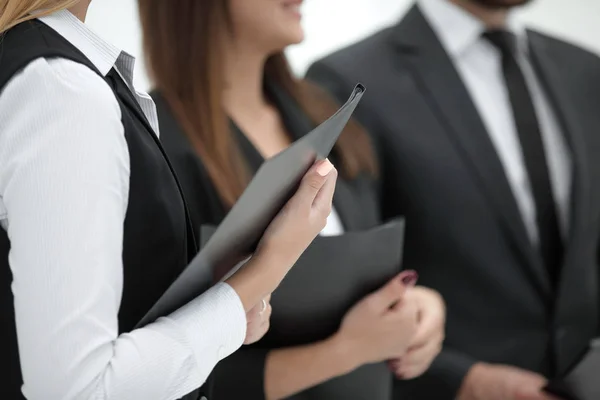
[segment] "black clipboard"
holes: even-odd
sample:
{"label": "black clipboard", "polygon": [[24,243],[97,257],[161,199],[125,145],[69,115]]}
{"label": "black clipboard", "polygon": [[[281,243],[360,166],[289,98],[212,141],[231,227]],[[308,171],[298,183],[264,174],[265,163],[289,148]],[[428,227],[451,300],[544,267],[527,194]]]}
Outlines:
{"label": "black clipboard", "polygon": [[161,297],[139,323],[137,327],[145,325],[176,310],[209,289],[215,282],[213,271],[218,270],[227,273],[252,253],[269,224],[295,192],[302,178],[315,161],[327,158],[363,95],[365,91],[364,85],[357,84],[346,103],[332,116],[279,154],[264,162],[240,198],[199,253]]}
{"label": "black clipboard", "polygon": [[594,339],[588,346],[583,356],[571,370],[564,376],[549,383],[544,390],[565,400],[596,400],[600,399],[600,339]]}

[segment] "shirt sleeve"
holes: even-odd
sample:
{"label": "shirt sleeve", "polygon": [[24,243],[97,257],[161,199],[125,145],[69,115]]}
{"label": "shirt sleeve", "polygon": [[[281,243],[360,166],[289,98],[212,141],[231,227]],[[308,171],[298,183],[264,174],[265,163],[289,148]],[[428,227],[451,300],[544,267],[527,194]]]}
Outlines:
{"label": "shirt sleeve", "polygon": [[0,95],[0,198],[2,226],[7,230],[11,245],[9,261],[13,277],[12,285],[20,356],[24,383],[23,392],[28,399],[131,399],[162,400],[179,398],[199,387],[217,363],[241,346],[245,336],[246,322],[243,306],[235,291],[226,284],[218,285],[171,315],[141,329],[118,336],[118,314],[123,286],[122,267],[123,225],[128,202],[129,180],[129,155],[119,105],[105,81],[83,65],[61,59],[51,60],[37,59],[11,80]]}

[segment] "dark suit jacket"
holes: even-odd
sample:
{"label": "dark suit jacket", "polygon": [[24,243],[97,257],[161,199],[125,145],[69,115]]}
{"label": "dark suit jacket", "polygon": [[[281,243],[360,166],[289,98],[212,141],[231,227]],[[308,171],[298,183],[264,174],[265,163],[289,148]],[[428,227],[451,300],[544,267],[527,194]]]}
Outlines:
{"label": "dark suit jacket", "polygon": [[[174,117],[166,102],[159,93],[151,93],[157,105],[160,123],[161,141],[176,171],[185,194],[195,231],[195,236],[201,244],[200,225],[218,225],[223,219],[227,212],[202,162]],[[211,376],[204,391],[210,400],[229,399],[264,400],[264,377],[265,359],[271,348],[260,342],[250,347],[246,346],[219,364]],[[336,186],[334,204],[346,231],[361,231],[370,229],[380,224],[379,202],[376,189],[376,179],[363,173],[353,180],[339,178]],[[392,387],[392,375],[382,362],[375,370],[371,366],[321,385],[292,398],[301,400],[329,397],[361,400],[365,398],[372,400],[390,400]],[[288,95],[270,84],[268,93],[281,112],[285,126],[294,139],[300,138],[314,127],[305,114]],[[256,172],[264,160],[260,154],[240,130],[232,123],[232,129],[251,170]],[[330,158],[335,163],[335,150]],[[296,344],[306,344],[296,338]],[[291,273],[285,280],[293,279]],[[385,383],[375,385],[369,382]],[[326,261],[322,268],[328,267]],[[332,290],[336,289],[332,281]],[[365,375],[366,368],[370,371]]]}
{"label": "dark suit jacket", "polygon": [[322,85],[342,101],[354,83],[362,82],[368,90],[355,114],[378,140],[383,166],[383,217],[405,214],[407,222],[404,266],[419,271],[420,284],[440,290],[448,305],[447,334],[444,349],[425,376],[409,382],[396,382],[397,399],[453,399],[467,371],[477,361],[510,364],[552,376],[562,373],[571,365],[591,338],[599,334],[598,255],[600,214],[600,60],[595,56],[571,45],[535,32],[528,33],[534,63],[567,137],[574,163],[571,223],[558,291],[554,293],[539,253],[531,246],[502,166],[478,113],[451,60],[416,5],[400,23],[319,61],[310,68],[307,77]]}

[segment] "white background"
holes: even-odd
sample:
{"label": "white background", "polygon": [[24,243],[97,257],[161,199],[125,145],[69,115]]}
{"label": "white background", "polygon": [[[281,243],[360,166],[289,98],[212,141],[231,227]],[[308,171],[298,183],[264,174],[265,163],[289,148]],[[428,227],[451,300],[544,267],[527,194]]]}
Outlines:
{"label": "white background", "polygon": [[[303,7],[306,36],[305,42],[290,49],[288,53],[293,69],[301,75],[312,61],[338,48],[355,41],[385,26],[396,23],[411,4],[413,0],[306,0]],[[531,4],[520,12],[521,18],[531,26],[569,40],[600,53],[600,0],[533,0]],[[137,11],[137,0],[93,0],[87,23],[106,39],[137,57],[138,61],[136,68],[136,86],[142,90],[147,90],[150,86],[144,67],[141,46],[141,36]]]}

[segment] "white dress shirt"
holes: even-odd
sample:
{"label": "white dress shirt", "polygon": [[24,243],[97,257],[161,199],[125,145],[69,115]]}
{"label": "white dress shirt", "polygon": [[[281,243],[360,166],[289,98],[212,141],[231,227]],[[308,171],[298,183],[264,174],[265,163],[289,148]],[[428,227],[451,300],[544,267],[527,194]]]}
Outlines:
{"label": "white dress shirt", "polygon": [[325,228],[320,232],[320,236],[336,236],[344,234],[344,228],[341,220],[337,212],[333,206],[330,215],[328,216]]}
{"label": "white dress shirt", "polygon": [[[506,174],[532,243],[539,243],[535,205],[509,98],[503,74],[500,51],[481,36],[487,30],[483,23],[465,10],[448,0],[419,0],[419,7],[436,33],[446,51],[452,59],[486,127]],[[517,59],[525,76],[538,118],[547,159],[551,184],[557,206],[560,227],[564,237],[567,232],[572,179],[572,167],[570,153],[561,128],[533,68],[530,60],[526,33],[514,15],[510,15],[506,29],[517,35],[518,43]]]}
{"label": "white dress shirt", "polygon": [[[119,105],[108,84],[88,67],[63,59],[36,59],[14,77],[0,94],[0,224],[8,233],[11,243],[10,262],[21,364],[24,380],[23,392],[28,399],[57,399],[165,400],[179,398],[200,386],[217,363],[241,346],[246,333],[246,317],[240,299],[229,285],[221,283],[171,315],[130,333],[118,335],[118,314],[123,286],[123,227],[128,201],[130,162]],[[69,12],[63,11],[41,19],[84,53],[104,75],[116,67],[131,89],[134,59],[99,38]],[[148,95],[137,92],[136,97],[158,135],[156,108]]]}

